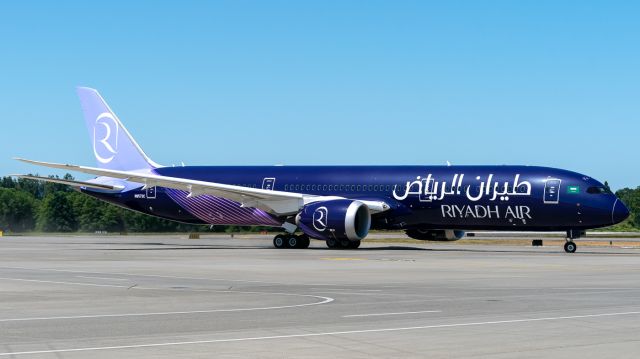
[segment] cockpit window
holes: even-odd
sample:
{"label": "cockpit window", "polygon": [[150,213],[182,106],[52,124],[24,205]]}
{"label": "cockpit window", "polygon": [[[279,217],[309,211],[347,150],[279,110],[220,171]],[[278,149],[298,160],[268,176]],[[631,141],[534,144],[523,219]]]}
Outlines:
{"label": "cockpit window", "polygon": [[592,186],[587,189],[587,193],[592,194],[608,194],[612,192],[610,190],[603,186]]}

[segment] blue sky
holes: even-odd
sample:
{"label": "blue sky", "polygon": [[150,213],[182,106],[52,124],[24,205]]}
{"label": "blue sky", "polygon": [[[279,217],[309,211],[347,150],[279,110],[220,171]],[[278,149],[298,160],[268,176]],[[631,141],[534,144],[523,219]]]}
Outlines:
{"label": "blue sky", "polygon": [[77,84],[97,88],[150,156],[161,164],[259,165],[282,164],[460,164],[528,164],[566,168],[609,181],[613,188],[640,186],[637,136],[640,132],[640,6],[637,2],[594,1],[491,1],[447,2],[407,1],[333,1],[53,2],[20,1],[0,3],[0,116],[2,135],[0,142],[0,175],[29,172],[57,173],[12,161],[12,156],[89,165],[95,165],[75,90]]}

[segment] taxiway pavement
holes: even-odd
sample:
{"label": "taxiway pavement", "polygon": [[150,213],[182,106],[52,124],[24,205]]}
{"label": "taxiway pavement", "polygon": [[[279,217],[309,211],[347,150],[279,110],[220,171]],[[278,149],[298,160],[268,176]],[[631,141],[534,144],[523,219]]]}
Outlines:
{"label": "taxiway pavement", "polygon": [[0,357],[69,358],[151,357],[182,358],[277,358],[288,357],[327,358],[449,357],[524,358],[554,357],[569,358],[637,358],[640,352],[640,248],[580,247],[576,254],[565,254],[560,247],[535,247],[502,245],[366,243],[358,250],[328,250],[323,242],[314,241],[309,249],[274,250],[268,237],[247,239],[215,237],[192,240],[179,236],[0,237]]}

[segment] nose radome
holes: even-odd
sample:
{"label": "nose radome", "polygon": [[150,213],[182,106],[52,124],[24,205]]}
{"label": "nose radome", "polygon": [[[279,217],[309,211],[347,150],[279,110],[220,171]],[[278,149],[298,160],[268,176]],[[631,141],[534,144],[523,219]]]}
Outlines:
{"label": "nose radome", "polygon": [[615,224],[623,221],[628,218],[630,213],[627,207],[619,200],[621,199],[616,199],[613,206],[612,213],[612,222]]}

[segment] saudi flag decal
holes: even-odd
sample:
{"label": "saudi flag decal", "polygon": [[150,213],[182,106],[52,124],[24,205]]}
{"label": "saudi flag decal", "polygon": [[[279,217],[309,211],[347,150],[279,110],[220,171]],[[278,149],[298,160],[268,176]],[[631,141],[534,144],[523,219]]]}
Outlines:
{"label": "saudi flag decal", "polygon": [[572,194],[578,194],[580,191],[580,187],[578,186],[568,186],[567,189],[567,193]]}

